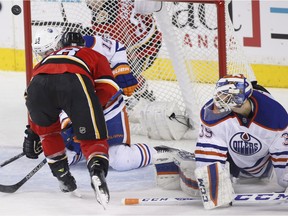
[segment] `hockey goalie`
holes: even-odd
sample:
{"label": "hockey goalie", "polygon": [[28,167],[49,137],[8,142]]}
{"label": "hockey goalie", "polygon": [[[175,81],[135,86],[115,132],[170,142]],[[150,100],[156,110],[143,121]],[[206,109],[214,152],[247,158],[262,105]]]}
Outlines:
{"label": "hockey goalie", "polygon": [[[282,105],[277,102],[271,95],[264,91],[253,88],[251,82],[241,74],[223,77],[217,82],[213,98],[204,105],[201,111],[201,124],[195,151],[195,159],[193,154],[180,150],[168,148],[163,148],[165,153],[158,154],[154,161],[157,172],[157,181],[159,186],[168,189],[176,189],[181,187],[182,190],[192,196],[201,195],[205,209],[211,209],[222,206],[228,206],[234,200],[234,186],[241,179],[254,179],[268,185],[273,179],[278,184],[279,191],[287,193],[288,181],[288,158],[287,154],[288,150],[288,129],[287,131],[288,117],[287,112]],[[274,173],[275,178],[272,178]],[[266,191],[270,193],[273,191]]]}

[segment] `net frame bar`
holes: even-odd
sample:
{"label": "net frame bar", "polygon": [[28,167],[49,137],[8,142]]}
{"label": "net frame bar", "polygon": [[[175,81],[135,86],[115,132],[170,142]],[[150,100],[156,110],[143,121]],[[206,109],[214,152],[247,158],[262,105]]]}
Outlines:
{"label": "net frame bar", "polygon": [[[177,2],[198,3],[215,4],[217,9],[217,14],[218,36],[218,49],[219,77],[224,77],[227,73],[227,62],[226,64],[227,58],[226,37],[225,14],[225,0],[163,0],[169,2]],[[24,18],[24,26],[25,46],[26,80],[27,86],[32,76],[33,64],[33,56],[31,44],[32,42],[32,27],[31,22],[32,24],[31,15],[31,0],[23,0]],[[152,1],[161,1],[159,0],[149,0]]]}
{"label": "net frame bar", "polygon": [[26,73],[26,85],[28,85],[30,81],[32,76],[33,62],[33,56],[31,44],[32,44],[32,35],[31,16],[31,4],[30,0],[23,0],[23,8],[24,24],[24,28],[25,46],[25,55]]}

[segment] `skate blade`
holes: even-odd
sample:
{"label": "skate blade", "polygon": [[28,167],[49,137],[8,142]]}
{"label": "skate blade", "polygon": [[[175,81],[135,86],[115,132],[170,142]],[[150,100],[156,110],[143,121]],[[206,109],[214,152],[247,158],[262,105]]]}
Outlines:
{"label": "skate blade", "polygon": [[99,187],[101,184],[101,183],[100,179],[96,176],[92,176],[92,182],[94,186],[95,190],[94,189],[95,196],[99,204],[101,204],[104,209],[105,211],[108,205],[108,199],[107,195],[100,190]]}
{"label": "skate blade", "polygon": [[82,194],[76,189],[70,193],[72,194],[70,195],[80,198],[82,198]]}

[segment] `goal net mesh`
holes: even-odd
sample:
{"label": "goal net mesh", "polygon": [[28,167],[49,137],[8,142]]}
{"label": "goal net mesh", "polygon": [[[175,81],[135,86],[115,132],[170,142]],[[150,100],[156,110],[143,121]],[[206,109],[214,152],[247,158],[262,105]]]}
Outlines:
{"label": "goal net mesh", "polygon": [[[156,2],[150,1],[144,1],[136,6],[135,1],[127,0],[31,0],[32,38],[38,28],[50,26],[58,28],[62,31],[71,30],[78,31],[85,35],[102,35],[117,40],[126,46],[128,58],[133,74],[137,77],[139,83],[134,95],[126,99],[127,109],[131,121],[137,122],[139,111],[146,103],[161,102],[167,105],[176,103],[182,114],[197,123],[200,108],[212,95],[215,83],[221,74],[219,56],[224,58],[222,74],[229,74],[242,73],[251,79],[255,78],[243,54],[241,47],[234,34],[234,30],[229,13],[229,1],[195,1],[185,2],[177,1],[173,2],[169,1]],[[224,47],[219,45],[219,28],[224,28],[225,36],[221,39],[226,42]],[[217,12],[219,5],[224,7],[224,13],[219,16]],[[222,27],[217,23],[222,15]]]}

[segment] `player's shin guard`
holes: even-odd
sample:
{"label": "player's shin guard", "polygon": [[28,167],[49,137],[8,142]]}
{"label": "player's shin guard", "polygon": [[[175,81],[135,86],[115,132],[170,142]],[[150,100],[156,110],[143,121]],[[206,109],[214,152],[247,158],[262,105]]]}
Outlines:
{"label": "player's shin guard", "polygon": [[54,176],[58,179],[59,183],[59,186],[62,192],[71,192],[77,189],[77,187],[76,182],[74,178],[71,174],[69,170],[68,162],[67,158],[65,154],[63,154],[52,158],[47,158],[48,162],[48,164],[52,172],[53,176]]}

